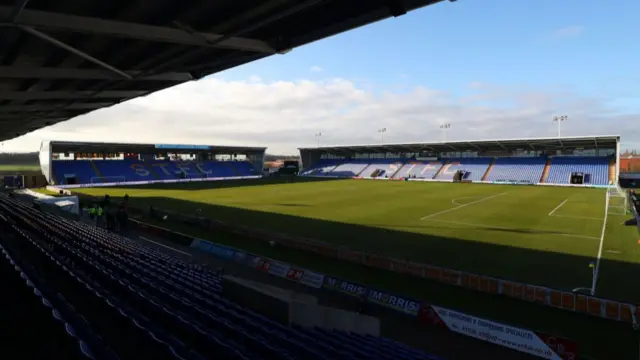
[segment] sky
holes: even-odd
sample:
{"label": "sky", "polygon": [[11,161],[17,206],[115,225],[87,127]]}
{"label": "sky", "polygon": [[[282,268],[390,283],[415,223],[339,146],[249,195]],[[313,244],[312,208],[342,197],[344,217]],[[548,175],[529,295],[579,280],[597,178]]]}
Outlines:
{"label": "sky", "polygon": [[[387,142],[431,142],[445,139],[439,125],[452,124],[446,136],[449,141],[558,136],[558,127],[551,121],[554,116],[569,116],[561,129],[562,136],[595,135],[622,135],[623,147],[640,148],[640,20],[640,0],[620,0],[616,2],[573,0],[459,0],[429,6],[396,18],[391,18],[265,59],[73,119],[6,142],[0,146],[0,152],[37,151],[42,140],[53,140],[267,146],[270,153],[295,154],[298,147],[315,146],[319,137],[320,145],[342,145]],[[384,140],[377,131],[385,127]]]}

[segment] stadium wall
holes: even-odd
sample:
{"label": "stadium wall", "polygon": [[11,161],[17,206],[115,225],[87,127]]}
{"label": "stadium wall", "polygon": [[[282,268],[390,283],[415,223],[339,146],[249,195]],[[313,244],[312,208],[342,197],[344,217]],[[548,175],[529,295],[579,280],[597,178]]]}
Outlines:
{"label": "stadium wall", "polygon": [[[415,319],[425,326],[437,326],[444,330],[450,331],[525,353],[548,359],[566,360],[578,358],[578,344],[572,340],[496,322],[412,299],[312,271],[299,266],[289,264],[234,248],[213,243],[135,220],[130,220],[136,227],[145,232],[171,240],[180,239],[178,243],[210,254],[221,259],[241,264],[272,276],[301,284],[316,289],[338,292],[348,296],[358,297],[374,305],[393,310],[399,314]],[[422,268],[419,272],[424,275],[426,270]],[[401,272],[401,266],[394,270]]]}

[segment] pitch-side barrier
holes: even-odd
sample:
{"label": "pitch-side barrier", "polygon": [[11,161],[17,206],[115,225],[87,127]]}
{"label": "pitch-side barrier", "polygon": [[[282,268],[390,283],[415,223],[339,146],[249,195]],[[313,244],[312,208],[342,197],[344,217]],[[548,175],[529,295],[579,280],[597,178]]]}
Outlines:
{"label": "pitch-side barrier", "polygon": [[363,299],[370,303],[393,310],[405,316],[416,318],[425,326],[437,326],[443,329],[546,359],[559,360],[573,360],[578,358],[578,344],[574,341],[535,331],[520,328],[463,313],[394,294],[309,270],[303,267],[286,263],[226,246],[221,245],[134,220],[131,220],[141,231],[165,238],[178,244],[209,253],[221,259],[234,262],[273,276],[302,284],[312,288],[338,292]]}

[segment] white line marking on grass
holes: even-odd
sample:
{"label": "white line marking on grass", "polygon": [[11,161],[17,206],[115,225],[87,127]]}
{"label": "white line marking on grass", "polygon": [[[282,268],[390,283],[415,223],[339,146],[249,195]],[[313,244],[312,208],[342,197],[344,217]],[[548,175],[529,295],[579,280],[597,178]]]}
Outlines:
{"label": "white line marking on grass", "polygon": [[[452,221],[438,220],[428,220],[428,221],[458,225],[478,227],[486,228],[490,229],[511,230],[523,230],[521,229],[513,228],[497,226],[493,226],[478,224],[469,223]],[[580,238],[594,240],[599,240],[599,237],[594,237],[579,235],[570,234],[556,233],[555,232],[550,234],[554,235],[568,237]],[[532,235],[537,235],[539,234],[532,233]],[[539,231],[544,231],[543,229]]]}
{"label": "white line marking on grass", "polygon": [[193,256],[190,254],[182,251],[171,247],[152,240],[141,236],[138,237],[141,239],[150,242],[162,247],[166,248],[184,255],[191,256]]}
{"label": "white line marking on grass", "polygon": [[553,216],[553,214],[565,204],[569,199],[568,197],[567,199],[566,199],[562,202],[547,215],[552,216]]}
{"label": "white line marking on grass", "polygon": [[608,253],[620,254],[622,252],[615,250],[606,250],[607,254]]}
{"label": "white line marking on grass", "polygon": [[553,215],[553,217],[570,218],[577,219],[594,220],[601,221],[602,219],[603,218],[589,217],[572,216],[562,215]]}
{"label": "white line marking on grass", "polygon": [[609,196],[608,192],[605,192],[605,208],[604,212],[605,212],[603,223],[600,240],[599,248],[595,265],[592,283],[591,292],[591,296],[595,295],[596,287],[599,271],[600,262],[603,250],[604,237],[605,235],[607,221],[609,200]]}
{"label": "white line marking on grass", "polygon": [[432,214],[420,218],[420,220],[423,220],[446,213],[471,205],[482,202],[488,200],[507,194],[507,192],[502,192],[504,193],[497,194],[468,203],[461,205]]}
{"label": "white line marking on grass", "polygon": [[466,197],[458,198],[451,200],[451,203],[458,206],[465,205],[463,204],[458,203],[459,200],[472,199],[477,199],[478,197],[476,196],[474,197]]}

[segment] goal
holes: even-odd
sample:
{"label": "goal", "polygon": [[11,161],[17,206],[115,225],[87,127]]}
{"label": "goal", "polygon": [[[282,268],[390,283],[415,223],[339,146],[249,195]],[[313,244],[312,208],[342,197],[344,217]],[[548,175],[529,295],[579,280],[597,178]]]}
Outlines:
{"label": "goal", "polygon": [[618,186],[608,188],[608,200],[607,213],[611,215],[625,215],[629,212],[628,201],[628,197],[627,192]]}
{"label": "goal", "polygon": [[126,182],[126,177],[124,176],[109,176],[105,177],[91,177],[90,181],[91,181],[92,184],[111,183],[119,183]]}

